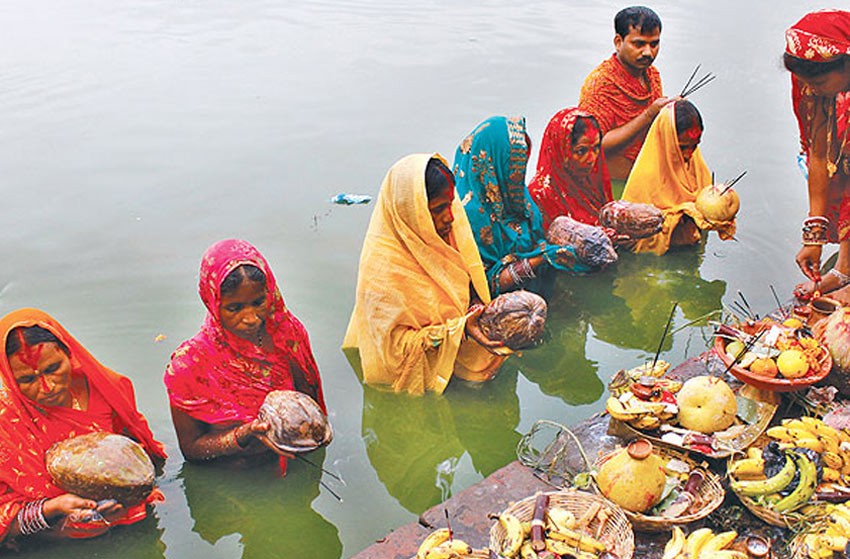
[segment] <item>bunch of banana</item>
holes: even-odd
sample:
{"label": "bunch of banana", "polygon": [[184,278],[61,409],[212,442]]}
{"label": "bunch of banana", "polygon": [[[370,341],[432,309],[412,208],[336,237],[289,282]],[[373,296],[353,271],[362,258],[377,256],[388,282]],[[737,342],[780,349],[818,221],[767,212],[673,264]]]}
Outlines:
{"label": "bunch of banana", "polygon": [[836,505],[828,504],[826,508],[827,515],[826,522],[821,524],[818,529],[802,537],[802,552],[812,559],[829,559],[833,557],[844,557],[844,552],[850,540],[850,505],[844,503]]}
{"label": "bunch of banana", "polygon": [[452,532],[447,528],[441,528],[434,531],[430,534],[421,542],[416,555],[416,559],[460,559],[471,556],[473,552],[473,548],[465,542],[459,539],[452,537]]}
{"label": "bunch of banana", "polygon": [[[731,477],[730,486],[737,495],[761,499],[764,503],[775,511],[781,513],[789,512],[798,509],[811,499],[817,487],[817,473],[816,464],[805,453],[788,450],[785,455],[785,463],[780,471],[771,477],[765,478],[763,474],[764,462],[758,455],[734,462],[729,469]],[[789,494],[783,497],[777,494],[790,484],[799,471],[799,483]]]}
{"label": "bunch of banana", "polygon": [[506,534],[501,543],[500,549],[494,550],[501,559],[539,559],[553,554],[557,556],[569,555],[579,559],[594,559],[607,550],[609,546],[578,529],[575,517],[570,511],[557,507],[550,507],[546,513],[544,538],[538,547],[546,547],[539,551],[535,551],[535,545],[531,538],[531,522],[522,522],[515,516],[509,513],[501,513],[497,518]]}
{"label": "bunch of banana", "polygon": [[674,417],[678,412],[677,406],[673,403],[661,401],[650,401],[639,398],[630,390],[622,393],[619,397],[611,396],[606,403],[606,411],[615,419],[628,423],[638,429],[648,430],[657,429],[664,422]]}
{"label": "bunch of banana", "polygon": [[768,436],[780,442],[786,447],[797,447],[810,449],[820,454],[823,467],[823,482],[850,486],[850,435],[843,431],[838,430],[826,424],[820,419],[812,417],[803,417],[783,420],[782,425],[770,428],[766,432]]}
{"label": "bunch of banana", "polygon": [[686,537],[680,527],[676,526],[673,530],[672,536],[665,547],[662,559],[747,559],[747,554],[742,552],[729,549],[737,537],[737,532],[732,531],[715,534],[708,528],[697,529]]}

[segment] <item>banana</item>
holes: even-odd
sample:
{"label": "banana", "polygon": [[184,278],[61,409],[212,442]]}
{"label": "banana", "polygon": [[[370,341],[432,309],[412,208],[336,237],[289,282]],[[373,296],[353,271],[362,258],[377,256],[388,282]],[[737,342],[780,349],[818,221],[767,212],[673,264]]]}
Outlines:
{"label": "banana", "polygon": [[661,418],[653,415],[648,415],[635,421],[631,421],[630,424],[634,427],[638,429],[647,430],[653,430],[659,428],[662,422]]}
{"label": "banana", "polygon": [[574,530],[568,530],[550,531],[547,538],[568,544],[573,547],[585,551],[598,554],[608,550],[608,546],[592,537]]}
{"label": "banana", "polygon": [[822,481],[830,483],[839,481],[841,477],[840,471],[834,469],[829,467],[823,467]]}
{"label": "banana", "polygon": [[416,559],[425,559],[426,555],[428,551],[448,541],[451,536],[451,531],[447,528],[440,528],[431,533],[421,542],[416,555]]}
{"label": "banana", "polygon": [[648,413],[645,411],[636,411],[632,408],[627,408],[618,398],[611,396],[606,402],[606,410],[612,418],[627,422],[639,419]]}
{"label": "banana", "polygon": [[832,468],[836,470],[841,471],[844,465],[844,460],[840,453],[830,452],[832,451],[826,451],[820,456],[825,466]]}
{"label": "banana", "polygon": [[683,552],[686,539],[684,533],[680,527],[674,526],[672,536],[665,546],[662,559],[678,559]]}
{"label": "banana", "polygon": [[569,530],[574,528],[576,523],[576,519],[572,512],[566,509],[558,507],[550,507],[547,511],[547,516],[549,527],[553,528],[557,531]]}
{"label": "banana", "polygon": [[840,444],[840,434],[836,429],[826,424],[820,419],[803,415],[800,419],[804,424],[808,426],[810,430],[819,436],[823,436],[835,439]]}
{"label": "banana", "polygon": [[824,548],[834,551],[844,551],[848,543],[848,538],[844,536],[830,536],[823,534],[821,534],[818,539],[818,543]]}
{"label": "banana", "polygon": [[521,559],[539,559],[537,554],[531,546],[531,542],[527,540],[523,544],[520,549],[520,555]]}
{"label": "banana", "polygon": [[730,486],[737,494],[747,496],[766,495],[776,493],[786,487],[792,480],[796,471],[795,463],[792,458],[786,455],[786,462],[782,469],[775,475],[764,480],[730,480]]}
{"label": "banana", "polygon": [[800,474],[799,484],[793,491],[773,505],[773,510],[780,513],[793,511],[801,506],[811,498],[815,491],[817,483],[817,476],[816,465],[808,457],[801,453],[793,452],[792,457]]}
{"label": "banana", "polygon": [[571,557],[577,559],[596,559],[600,555],[596,552],[591,552],[580,550],[576,546],[560,540],[549,538],[545,538],[546,547],[546,551],[553,554],[558,557]]}
{"label": "banana", "polygon": [[707,528],[700,528],[689,534],[685,544],[685,556],[691,558],[699,558],[702,548],[712,539],[714,535],[711,529]]}
{"label": "banana", "polygon": [[730,468],[729,473],[740,479],[752,479],[764,475],[764,460],[760,458],[749,458],[735,461]]}
{"label": "banana", "polygon": [[501,513],[498,517],[499,522],[505,531],[506,535],[502,543],[501,554],[507,557],[513,557],[517,555],[522,545],[524,538],[524,534],[521,522],[517,517],[509,513]]}
{"label": "banana", "polygon": [[747,448],[747,458],[754,459],[762,459],[762,449],[752,446]]}
{"label": "banana", "polygon": [[792,429],[785,426],[776,426],[768,429],[766,433],[768,436],[782,442],[787,442],[792,443],[800,439],[817,438],[807,430],[802,428]]}
{"label": "banana", "polygon": [[469,544],[462,540],[455,538],[448,542],[441,545],[441,547],[446,546],[452,551],[460,555],[470,555],[472,552],[472,548]]}
{"label": "banana", "polygon": [[425,556],[425,559],[458,559],[463,556],[452,549],[444,543],[436,547],[429,549]]}
{"label": "banana", "polygon": [[844,503],[833,506],[829,514],[839,516],[850,522],[850,506]]}
{"label": "banana", "polygon": [[832,511],[828,518],[829,526],[834,528],[838,534],[850,537],[850,521],[846,518]]}
{"label": "banana", "polygon": [[793,448],[795,447],[811,449],[818,453],[822,453],[825,449],[825,445],[818,437],[808,436],[796,439],[792,441],[784,441],[780,443],[780,448]]}
{"label": "banana", "polygon": [[713,536],[702,549],[701,556],[708,552],[723,550],[729,547],[737,537],[737,531],[727,531]]}

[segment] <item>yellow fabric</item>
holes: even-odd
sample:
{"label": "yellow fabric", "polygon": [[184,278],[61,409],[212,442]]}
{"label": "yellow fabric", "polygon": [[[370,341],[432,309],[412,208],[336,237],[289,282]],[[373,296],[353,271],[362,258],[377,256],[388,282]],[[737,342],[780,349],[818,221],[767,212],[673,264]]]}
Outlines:
{"label": "yellow fabric", "polygon": [[454,221],[449,245],[438,235],[429,212],[424,177],[427,163],[433,156],[445,161],[439,154],[414,154],[403,158],[393,165],[384,179],[365,238],[359,265],[356,301],[342,349],[355,348],[359,350],[364,382],[371,385],[391,385],[394,390],[420,394],[426,391],[443,392],[453,374],[468,380],[480,381],[490,379],[504,359],[493,355],[472,339],[465,339],[465,326],[470,300],[470,284],[483,303],[491,301],[484,270],[466,214],[456,194],[452,207]]}
{"label": "yellow fabric", "polygon": [[665,254],[671,246],[693,244],[700,240],[701,230],[716,229],[723,240],[734,237],[735,221],[716,223],[709,222],[696,208],[694,203],[701,189],[712,184],[711,174],[697,147],[689,162],[685,163],[678,142],[675,126],[674,104],[670,103],[663,109],[650,128],[643,146],[628,177],[622,199],[627,201],[651,204],[662,210],[664,217],[663,230],[653,237],[637,240],[631,248],[636,252],[653,252],[657,254]]}

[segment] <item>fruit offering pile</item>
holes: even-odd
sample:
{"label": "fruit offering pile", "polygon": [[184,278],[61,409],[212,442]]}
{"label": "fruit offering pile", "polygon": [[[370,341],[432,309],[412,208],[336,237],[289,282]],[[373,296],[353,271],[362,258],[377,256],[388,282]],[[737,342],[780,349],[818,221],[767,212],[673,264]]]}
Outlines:
{"label": "fruit offering pile", "polygon": [[804,556],[814,559],[827,559],[845,557],[845,550],[850,540],[850,505],[845,504],[829,505],[825,507],[826,519],[817,529],[804,535],[799,542],[800,546],[799,552]]}
{"label": "fruit offering pile", "polygon": [[737,538],[737,532],[731,531],[715,534],[710,528],[700,528],[691,533],[686,537],[682,529],[677,526],[673,528],[673,535],[665,547],[662,559],[748,559],[747,553],[729,549]]}
{"label": "fruit offering pile", "polygon": [[846,501],[850,496],[850,435],[827,425],[822,420],[811,417],[783,420],[782,425],[769,428],[765,434],[771,441],[762,449],[750,447],[747,458],[730,463],[729,473],[732,478],[730,486],[738,495],[749,497],[757,504],[779,513],[791,512],[803,506],[817,493],[819,500],[837,499]]}
{"label": "fruit offering pile", "polygon": [[498,516],[498,520],[506,534],[502,539],[500,549],[494,550],[500,558],[511,559],[554,559],[564,556],[569,556],[578,559],[597,559],[608,551],[608,546],[599,539],[599,535],[589,535],[587,526],[596,515],[605,515],[605,511],[597,507],[590,508],[582,519],[578,519],[569,510],[554,506],[546,508],[544,515],[545,520],[533,520],[529,522],[522,522],[512,514],[505,511]]}
{"label": "fruit offering pile", "polygon": [[722,325],[718,330],[718,335],[730,340],[725,346],[726,359],[736,362],[736,366],[760,377],[773,378],[780,376],[787,379],[800,379],[820,371],[826,350],[811,334],[797,318],[789,318],[781,322],[770,318],[764,318],[757,321],[751,321],[738,328]]}
{"label": "fruit offering pile", "polygon": [[[692,378],[684,383],[663,377],[668,366],[665,362],[663,366],[643,366],[627,371],[619,371],[609,387],[613,393],[606,402],[606,410],[614,419],[625,422],[637,429],[648,431],[657,429],[662,432],[661,439],[668,444],[710,455],[717,450],[719,439],[726,430],[733,431],[738,407],[736,396],[730,386],[720,378],[707,375]],[[728,433],[730,438],[738,433]]]}

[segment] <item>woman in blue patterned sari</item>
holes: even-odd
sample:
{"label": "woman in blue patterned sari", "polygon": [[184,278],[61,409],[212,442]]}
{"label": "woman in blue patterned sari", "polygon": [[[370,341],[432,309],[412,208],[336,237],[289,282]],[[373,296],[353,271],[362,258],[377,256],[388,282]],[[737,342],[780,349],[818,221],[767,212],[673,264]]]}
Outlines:
{"label": "woman in blue patterned sari", "polygon": [[531,198],[525,184],[526,171],[531,145],[526,130],[524,117],[491,117],[480,124],[462,142],[456,151],[453,168],[456,180],[456,190],[470,222],[487,275],[491,293],[494,297],[501,293],[521,288],[539,292],[545,284],[541,280],[553,269],[582,273],[592,270],[580,261],[572,247],[552,245],[546,242],[541,213]]}

